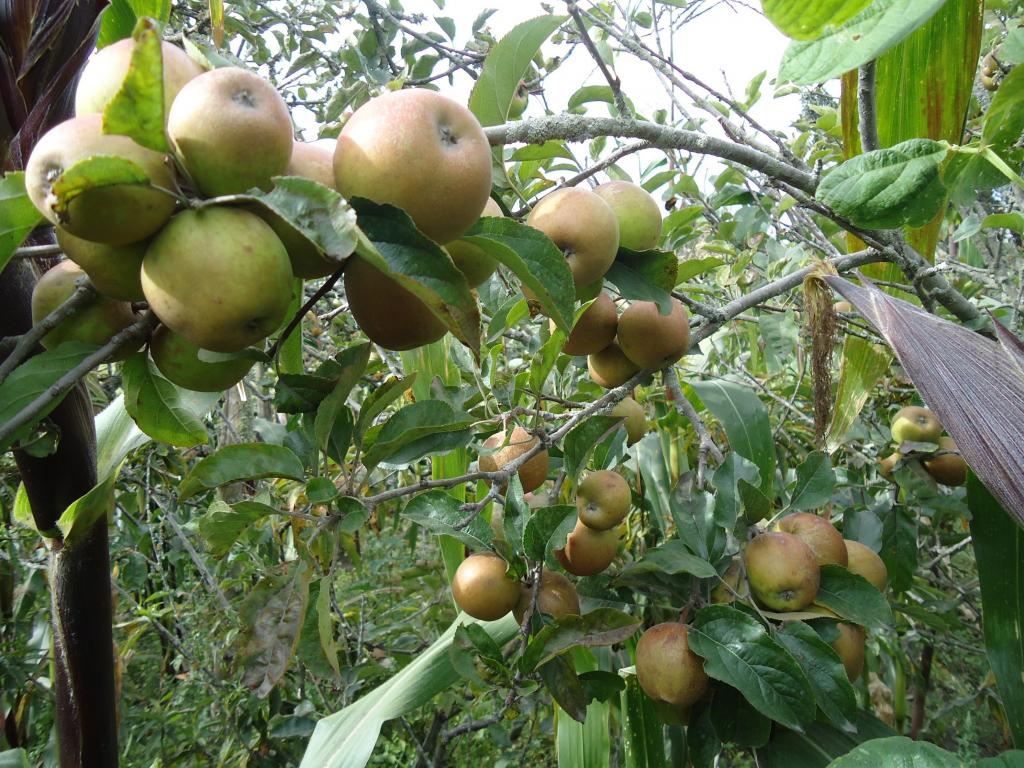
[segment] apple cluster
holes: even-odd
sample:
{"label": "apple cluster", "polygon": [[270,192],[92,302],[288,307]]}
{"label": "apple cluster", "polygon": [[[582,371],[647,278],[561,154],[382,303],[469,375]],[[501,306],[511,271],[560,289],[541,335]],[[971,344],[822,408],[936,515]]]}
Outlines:
{"label": "apple cluster", "polygon": [[[943,435],[943,427],[936,415],[929,408],[918,406],[906,406],[896,412],[890,425],[892,438],[898,447],[908,443],[927,443],[937,445],[937,449],[921,459],[921,463],[927,473],[938,483],[952,487],[965,485],[969,466],[959,453],[956,443],[951,437]],[[891,478],[897,465],[905,456],[899,449],[879,462],[879,471],[883,477]]]}
{"label": "apple cluster", "polygon": [[[807,611],[825,617],[836,615],[821,606],[814,606],[820,586],[820,568],[825,565],[839,565],[864,578],[881,592],[885,591],[888,579],[887,569],[879,556],[870,548],[857,541],[844,539],[826,517],[810,513],[793,513],[778,520],[769,531],[759,534],[747,543],[741,557],[735,558],[710,596],[713,603],[752,602],[761,610],[772,612],[773,617],[784,621],[787,616]],[[651,627],[644,634],[636,648],[636,670],[639,684],[668,722],[685,722],[690,707],[703,696],[709,685],[702,661],[688,646],[688,632],[685,624],[670,622]],[[860,676],[864,667],[866,632],[864,627],[840,620],[836,625],[838,635],[832,644],[851,682]]]}

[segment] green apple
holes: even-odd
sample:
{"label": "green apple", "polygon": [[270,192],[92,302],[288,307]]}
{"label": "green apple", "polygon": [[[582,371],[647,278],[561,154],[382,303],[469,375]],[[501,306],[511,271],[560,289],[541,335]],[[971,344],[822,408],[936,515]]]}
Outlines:
{"label": "green apple", "polygon": [[769,532],[758,536],[747,544],[743,557],[751,593],[760,605],[774,611],[790,612],[802,610],[813,603],[817,595],[820,583],[820,569],[814,553],[806,543],[795,535],[779,532]]}
{"label": "green apple", "polygon": [[623,384],[640,370],[635,364],[624,355],[617,343],[613,343],[599,352],[589,355],[587,360],[589,373],[593,381],[605,389],[611,389]]}
{"label": "green apple", "polygon": [[292,299],[292,273],[286,249],[271,228],[256,215],[240,208],[224,206],[209,206],[182,212],[174,217],[152,242],[143,260],[141,275],[143,291],[150,307],[162,323],[200,348],[220,352],[235,352],[258,342],[275,332],[281,325]]}
{"label": "green apple", "polygon": [[678,300],[673,299],[670,314],[661,314],[656,302],[634,301],[619,317],[617,332],[617,342],[624,355],[639,368],[660,369],[676,361],[690,348],[690,325],[687,311]]}
{"label": "green apple", "polygon": [[616,555],[620,538],[620,531],[617,526],[606,530],[594,530],[578,519],[575,528],[568,536],[564,548],[555,550],[556,559],[566,571],[578,576],[591,576],[603,572],[611,563]]}
{"label": "green apple", "polygon": [[[129,67],[135,42],[130,38],[124,38],[101,49],[92,56],[81,74],[75,94],[75,112],[78,116],[94,113],[101,113],[121,88]],[[204,69],[181,49],[166,41],[162,41],[161,46],[163,66],[163,82],[165,118],[174,99],[187,82],[203,73]]]}
{"label": "green apple", "polygon": [[[542,574],[540,584],[537,591],[537,611],[557,620],[570,615],[580,615],[580,607],[578,594],[572,582],[558,572],[545,569]],[[519,601],[513,611],[516,621],[521,624],[532,599],[532,587],[524,584],[521,588]]]}
{"label": "green apple", "polygon": [[825,517],[810,513],[801,512],[784,516],[775,524],[774,529],[798,537],[812,549],[819,565],[835,564],[847,567],[847,549],[842,536]]}
{"label": "green apple", "polygon": [[451,586],[454,599],[459,608],[474,618],[485,621],[493,621],[501,618],[514,609],[520,598],[520,583],[507,574],[508,565],[504,559],[493,553],[472,554],[460,563],[452,580]]}
{"label": "green apple", "polygon": [[687,627],[680,623],[667,622],[650,627],[644,632],[637,644],[635,653],[637,681],[646,695],[655,701],[669,705],[675,709],[688,708],[702,697],[710,685],[710,680],[704,669],[704,661],[689,648]]}
{"label": "green apple", "polygon": [[926,459],[922,462],[925,469],[936,481],[944,485],[953,487],[965,485],[969,466],[959,453],[957,445],[952,438],[943,436],[938,439],[939,450],[934,458]]}
{"label": "green apple", "polygon": [[638,185],[622,180],[615,180],[598,185],[594,190],[614,211],[619,225],[619,246],[638,251],[653,249],[659,245],[662,227],[662,216],[658,205],[648,192]]}
{"label": "green apple", "polygon": [[649,429],[644,408],[631,397],[626,397],[618,403],[610,412],[611,416],[624,419],[624,427],[627,433],[627,444],[632,445],[642,439]]}
{"label": "green apple", "polygon": [[885,591],[888,578],[887,569],[883,561],[874,550],[855,540],[844,540],[848,557],[847,569],[852,573],[858,574],[868,580],[881,592]]}
{"label": "green apple", "polygon": [[619,245],[618,223],[614,213],[603,199],[590,190],[577,187],[568,187],[551,192],[539,201],[530,212],[526,224],[546,234],[563,253],[567,260],[577,289],[591,284],[601,279],[614,261]]}
{"label": "green apple", "polygon": [[601,531],[608,530],[617,526],[624,520],[631,506],[631,491],[627,482],[622,476],[612,470],[599,470],[591,473],[579,484],[576,495],[576,504],[580,521],[589,528]]}
{"label": "green apple", "polygon": [[[64,320],[42,338],[42,346],[47,349],[55,348],[65,341],[76,341],[101,346],[107,343],[116,333],[132,323],[137,319],[128,303],[99,296],[72,316]],[[80,266],[70,261],[61,261],[42,275],[34,287],[31,300],[31,307],[33,323],[38,323],[67,300],[75,291],[77,281],[86,275]],[[134,350],[124,350],[123,357],[129,354]]]}
{"label": "green apple", "polygon": [[88,114],[65,121],[50,129],[35,145],[25,169],[25,186],[32,203],[50,222],[83,239],[113,245],[124,245],[145,239],[160,229],[174,212],[177,202],[173,195],[147,185],[121,184],[90,188],[71,199],[66,210],[58,214],[53,207],[52,184],[67,170],[81,161],[98,156],[115,156],[134,162],[147,174],[152,184],[167,190],[175,190],[176,184],[170,160],[166,155],[142,147],[126,136],[102,133],[102,115]]}
{"label": "green apple", "polygon": [[[618,324],[618,317],[616,305],[608,293],[602,290],[591,305],[580,315],[567,338],[562,351],[566,354],[576,356],[594,354],[604,349],[614,341]],[[552,319],[549,323],[553,332],[556,326]]]}
{"label": "green apple", "polygon": [[271,189],[271,177],[283,174],[292,156],[294,132],[286,103],[270,83],[253,73],[236,66],[210,70],[189,81],[174,100],[168,117],[167,132],[176,153],[201,194],[206,197],[245,193],[252,188]]}
{"label": "green apple", "polygon": [[[454,240],[444,247],[452,258],[455,265],[465,276],[468,284],[472,287],[479,286],[493,274],[497,267],[497,262],[480,247],[471,243],[461,240]],[[489,198],[480,217],[503,217],[504,215],[499,205],[493,199]]]}
{"label": "green apple", "polygon": [[942,426],[935,414],[928,408],[917,406],[908,406],[901,409],[895,414],[891,423],[891,433],[893,441],[898,444],[906,442],[920,442],[937,443],[942,431]]}
{"label": "green apple", "polygon": [[98,292],[113,299],[140,302],[144,300],[140,276],[141,263],[150,241],[146,240],[119,246],[97,243],[76,237],[60,227],[55,227],[57,241],[66,256],[81,267],[88,275],[91,282]]}
{"label": "green apple", "polygon": [[159,371],[171,382],[186,389],[201,392],[222,392],[242,380],[255,362],[250,359],[240,358],[216,362],[207,362],[199,358],[200,348],[181,335],[162,325],[154,332],[149,343],[149,352]]}

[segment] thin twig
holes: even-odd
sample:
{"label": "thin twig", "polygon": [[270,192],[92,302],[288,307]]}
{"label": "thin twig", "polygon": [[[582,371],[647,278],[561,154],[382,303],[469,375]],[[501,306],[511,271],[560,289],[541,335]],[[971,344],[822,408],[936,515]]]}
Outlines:
{"label": "thin twig", "polygon": [[872,60],[861,66],[858,71],[858,126],[860,134],[862,152],[874,151],[880,148],[876,115],[876,62]]}

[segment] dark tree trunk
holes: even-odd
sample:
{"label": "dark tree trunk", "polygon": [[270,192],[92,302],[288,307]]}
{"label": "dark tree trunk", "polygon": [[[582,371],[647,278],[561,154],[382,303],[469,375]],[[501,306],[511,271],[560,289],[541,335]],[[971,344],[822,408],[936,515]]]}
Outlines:
{"label": "dark tree trunk", "polygon": [[[65,547],[59,538],[49,538],[54,662],[54,693],[61,768],[106,768],[118,765],[110,569],[106,518],[102,517],[75,548]],[[0,164],[7,169],[21,168],[39,136],[50,127],[71,116],[72,95],[81,69],[95,43],[103,0],[16,0],[0,3]],[[59,433],[58,448],[52,455],[40,458],[14,451],[38,530],[52,532],[65,508],[96,485],[95,437],[92,406],[85,388],[79,384],[48,417]],[[0,336],[21,334],[31,326],[30,298],[35,279],[31,266],[15,259],[0,274]]]}

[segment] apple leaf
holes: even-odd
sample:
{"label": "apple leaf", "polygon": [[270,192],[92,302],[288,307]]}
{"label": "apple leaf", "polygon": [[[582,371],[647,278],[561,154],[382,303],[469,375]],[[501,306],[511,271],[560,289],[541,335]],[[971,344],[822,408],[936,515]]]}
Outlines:
{"label": "apple leaf", "polygon": [[300,558],[277,567],[259,581],[246,596],[239,610],[240,630],[238,637],[237,665],[243,669],[242,682],[256,693],[258,697],[265,698],[282,678],[295,652],[307,609],[312,571],[306,560]]}
{"label": "apple leaf", "polygon": [[43,218],[42,214],[37,210],[29,198],[25,189],[24,172],[6,173],[0,180],[0,272],[4,269],[16,250],[35,227]]}
{"label": "apple leaf", "polygon": [[154,20],[144,17],[138,20],[133,33],[134,45],[128,70],[120,89],[103,110],[103,133],[126,135],[142,146],[160,152],[167,152],[169,148],[165,131],[163,61],[159,26]]}
{"label": "apple leaf", "polygon": [[956,443],[962,456],[1007,511],[1024,527],[1024,453],[1019,449],[1024,443],[1024,373],[1021,368],[1021,352],[1010,341],[998,342],[888,295],[865,280],[862,288],[839,276],[825,276],[825,281],[847,299],[878,331],[895,352],[905,372]]}
{"label": "apple leaf", "polygon": [[394,206],[378,204],[362,198],[354,198],[350,201],[357,213],[358,223],[366,237],[358,240],[356,250],[359,255],[422,300],[435,315],[478,357],[480,348],[480,315],[479,308],[462,272],[458,270],[451,258],[441,247],[419,232],[407,214]]}
{"label": "apple leaf", "polygon": [[338,353],[335,358],[341,369],[333,389],[318,405],[314,422],[314,434],[317,446],[322,451],[326,451],[336,421],[341,410],[345,408],[345,404],[352,389],[364,372],[368,363],[371,351],[371,344],[367,342],[352,346]]}
{"label": "apple leaf", "polygon": [[617,287],[621,296],[625,298],[656,303],[662,313],[670,313],[672,306],[671,291],[676,284],[677,276],[677,260],[674,254],[655,250],[641,252],[620,248],[617,256],[604,278]]}
{"label": "apple leaf", "polygon": [[841,659],[836,651],[809,626],[801,621],[789,621],[774,637],[787,648],[804,670],[814,690],[817,703],[821,710],[832,723],[847,732],[856,731],[852,721],[858,707],[855,690],[849,680]]}
{"label": "apple leaf", "polygon": [[92,156],[76,163],[62,173],[53,183],[46,201],[47,206],[60,217],[66,213],[71,202],[80,195],[92,189],[125,184],[150,185],[150,179],[144,169],[135,162],[119,156]]}
{"label": "apple leaf", "polygon": [[[191,409],[186,398],[186,392],[159,374],[143,351],[133,355],[124,362],[122,369],[125,408],[140,429],[151,438],[180,447],[190,447],[206,443],[208,436],[200,415],[207,409]],[[219,394],[211,396],[213,403],[219,398]]]}
{"label": "apple leaf", "polygon": [[945,204],[947,191],[941,179],[940,168],[949,150],[943,143],[927,139],[912,139],[887,148],[858,155],[841,164],[822,179],[815,194],[817,199],[860,227],[884,229],[905,226],[920,227],[930,221]]}
{"label": "apple leaf", "polygon": [[480,75],[474,86],[469,99],[469,108],[484,126],[497,125],[505,122],[517,87],[529,70],[533,58],[539,51],[541,46],[562,23],[567,17],[553,14],[537,17],[523,22],[512,29],[490,49]]}
{"label": "apple leaf", "polygon": [[217,498],[209,506],[206,513],[198,519],[198,530],[214,558],[220,558],[227,554],[243,531],[259,519],[276,514],[276,510],[268,505],[254,501],[243,501],[230,505]]}
{"label": "apple leaf", "polygon": [[530,641],[520,661],[523,672],[530,672],[558,656],[576,647],[594,647],[612,645],[623,641],[635,634],[642,622],[630,615],[611,608],[597,608],[582,616],[569,615],[543,627]]}
{"label": "apple leaf", "polygon": [[706,560],[691,554],[679,539],[670,539],[659,546],[648,550],[641,559],[628,563],[624,566],[616,580],[642,573],[661,573],[670,575],[687,574],[703,579],[715,576],[717,572],[714,567]]}
{"label": "apple leaf", "polygon": [[[97,347],[79,342],[68,341],[53,349],[34,356],[14,369],[0,385],[0,427],[4,426],[27,406],[92,353],[96,351]],[[63,398],[56,398],[43,409],[37,418],[0,442],[0,452],[5,451],[18,441],[31,433],[35,426],[59,404]]]}
{"label": "apple leaf", "polygon": [[804,672],[789,651],[772,638],[757,620],[733,607],[713,604],[698,611],[688,636],[690,649],[705,659],[704,669],[709,676],[738,689],[759,712],[789,728],[799,731],[814,720],[816,708],[813,690]]}
{"label": "apple leaf", "polygon": [[822,506],[831,500],[836,481],[834,469],[829,458],[825,453],[818,451],[812,451],[796,469],[796,481],[790,500],[790,508],[794,510],[811,510]]}
{"label": "apple leaf", "polygon": [[580,471],[586,466],[589,456],[599,442],[615,431],[622,422],[620,417],[600,416],[593,416],[576,426],[566,435],[563,446],[564,454],[563,464],[567,477],[574,480]]}
{"label": "apple leaf", "polygon": [[870,5],[873,0],[819,0],[813,3],[808,3],[804,0],[762,0],[762,7],[765,15],[784,35],[797,40],[814,40],[831,29],[840,25]]}
{"label": "apple leaf", "polygon": [[179,487],[179,500],[183,501],[199,493],[230,483],[245,480],[275,477],[304,481],[304,469],[298,457],[290,448],[260,443],[227,445],[199,461],[184,478]]}
{"label": "apple leaf", "polygon": [[926,741],[916,741],[900,735],[865,742],[855,747],[851,751],[829,763],[828,768],[898,768],[902,766],[912,766],[916,768],[962,768],[966,764],[958,756]]}
{"label": "apple leaf", "polygon": [[247,196],[256,201],[262,209],[261,215],[271,220],[272,226],[282,226],[291,229],[296,236],[308,241],[323,258],[340,266],[355,248],[358,238],[357,216],[354,210],[338,192],[310,179],[290,176],[273,177],[274,187],[268,192],[255,192]]}
{"label": "apple leaf", "polygon": [[856,727],[856,733],[846,732],[820,720],[808,725],[803,734],[783,729],[775,729],[768,745],[756,751],[757,761],[761,768],[824,768],[832,759],[846,754],[859,743],[875,738],[882,738],[894,735],[893,731],[876,717],[863,710],[857,709],[854,714],[853,722]]}
{"label": "apple leaf", "polygon": [[880,627],[892,624],[891,610],[884,596],[867,580],[839,565],[829,564],[821,567],[821,579],[816,604],[829,608],[843,618],[858,624],[870,627]]}
{"label": "apple leaf", "polygon": [[488,551],[493,540],[493,532],[487,521],[477,514],[465,527],[457,528],[467,515],[461,510],[459,501],[445,491],[436,490],[416,495],[406,506],[401,515],[414,522],[432,533],[453,536],[475,551]]}
{"label": "apple leaf", "polygon": [[567,333],[571,331],[576,294],[571,272],[563,254],[547,236],[533,228],[507,218],[499,217],[483,217],[462,238],[482,249],[490,256],[508,268],[536,297],[544,313],[553,319],[558,327]]}
{"label": "apple leaf", "polygon": [[393,464],[405,464],[432,453],[447,452],[467,445],[472,437],[471,427],[475,420],[470,414],[456,410],[446,402],[439,400],[424,400],[410,404],[394,414],[382,425],[368,429],[364,438],[365,450],[363,462],[368,469],[383,461]]}
{"label": "apple leaf", "polygon": [[523,549],[526,556],[532,559],[540,561],[545,559],[547,553],[553,549],[563,547],[565,542],[556,540],[556,534],[560,529],[569,528],[565,531],[567,535],[576,522],[573,518],[577,511],[576,507],[572,505],[557,505],[540,508],[534,511],[525,524],[522,537]]}
{"label": "apple leaf", "polygon": [[779,83],[789,81],[798,84],[818,83],[833,78],[876,58],[882,53],[899,42],[924,23],[942,6],[945,0],[874,0],[862,10],[837,27],[825,30],[816,40],[792,42],[784,53],[778,78]]}
{"label": "apple leaf", "polygon": [[989,109],[985,112],[982,136],[983,143],[999,150],[1005,150],[1017,142],[1024,128],[1024,69],[1018,68],[1013,69],[1000,83],[998,91],[993,95]]}

